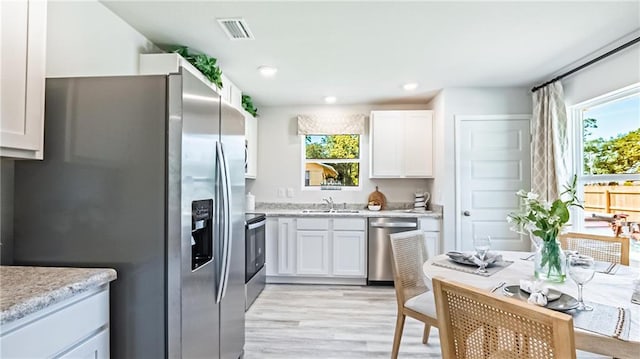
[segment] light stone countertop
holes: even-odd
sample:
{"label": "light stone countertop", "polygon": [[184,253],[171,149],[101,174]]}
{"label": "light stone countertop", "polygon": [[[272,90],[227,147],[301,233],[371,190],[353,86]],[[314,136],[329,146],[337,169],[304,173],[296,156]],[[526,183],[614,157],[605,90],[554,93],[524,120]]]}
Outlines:
{"label": "light stone countertop", "polygon": [[116,279],[117,275],[115,269],[100,268],[37,267],[24,266],[0,266],[0,326],[21,318],[93,288],[98,287]]}
{"label": "light stone countertop", "polygon": [[397,210],[390,210],[372,211],[365,209],[359,209],[357,213],[347,213],[333,212],[335,213],[318,212],[304,213],[302,209],[275,209],[257,208],[253,213],[265,213],[269,217],[290,217],[294,216],[299,217],[351,217],[358,218],[381,217],[429,217],[438,219],[442,218],[442,213],[434,211],[416,211],[403,209]]}

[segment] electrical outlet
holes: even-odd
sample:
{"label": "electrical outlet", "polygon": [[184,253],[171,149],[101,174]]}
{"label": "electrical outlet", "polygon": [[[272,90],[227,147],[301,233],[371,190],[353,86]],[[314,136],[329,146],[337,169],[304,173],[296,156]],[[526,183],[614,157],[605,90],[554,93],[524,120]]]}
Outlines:
{"label": "electrical outlet", "polygon": [[285,196],[285,188],[278,188],[277,191],[277,196],[280,198],[284,198]]}
{"label": "electrical outlet", "polygon": [[294,192],[293,188],[287,188],[287,192],[286,193],[288,198],[293,198],[294,196]]}

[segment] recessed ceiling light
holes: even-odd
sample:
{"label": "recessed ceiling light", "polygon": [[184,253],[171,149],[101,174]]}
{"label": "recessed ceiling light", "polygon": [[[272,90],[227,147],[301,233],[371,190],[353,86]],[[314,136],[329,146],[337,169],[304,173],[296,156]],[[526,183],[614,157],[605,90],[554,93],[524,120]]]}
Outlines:
{"label": "recessed ceiling light", "polygon": [[262,76],[267,77],[271,77],[275,75],[277,73],[278,69],[275,67],[264,65],[258,67],[258,70]]}
{"label": "recessed ceiling light", "polygon": [[415,90],[418,86],[418,84],[416,83],[408,83],[403,85],[403,89],[409,91]]}
{"label": "recessed ceiling light", "polygon": [[337,100],[338,99],[334,96],[328,96],[324,98],[324,99],[327,104],[332,104],[336,102]]}

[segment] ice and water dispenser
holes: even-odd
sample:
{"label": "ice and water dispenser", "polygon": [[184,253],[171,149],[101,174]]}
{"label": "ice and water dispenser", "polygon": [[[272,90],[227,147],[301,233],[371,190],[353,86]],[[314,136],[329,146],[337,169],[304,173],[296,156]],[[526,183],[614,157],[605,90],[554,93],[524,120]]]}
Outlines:
{"label": "ice and water dispenser", "polygon": [[206,199],[192,202],[192,237],[191,241],[192,257],[192,271],[211,261],[213,257],[213,199]]}

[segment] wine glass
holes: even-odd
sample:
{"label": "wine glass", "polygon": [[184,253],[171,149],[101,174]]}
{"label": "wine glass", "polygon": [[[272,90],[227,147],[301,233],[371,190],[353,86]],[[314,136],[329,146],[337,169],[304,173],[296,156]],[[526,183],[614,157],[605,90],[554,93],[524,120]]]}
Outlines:
{"label": "wine glass", "polygon": [[594,260],[592,257],[581,255],[570,255],[567,259],[567,266],[569,275],[578,286],[578,305],[577,310],[582,311],[589,311],[593,310],[593,306],[585,305],[583,299],[583,286],[593,278],[595,273]]}
{"label": "wine glass", "polygon": [[484,236],[475,237],[473,242],[475,251],[476,251],[476,255],[481,261],[480,267],[477,272],[482,273],[487,273],[486,269],[485,269],[487,265],[486,260],[486,256],[491,246],[491,238],[488,234],[485,238]]}

